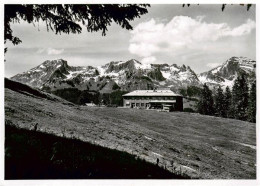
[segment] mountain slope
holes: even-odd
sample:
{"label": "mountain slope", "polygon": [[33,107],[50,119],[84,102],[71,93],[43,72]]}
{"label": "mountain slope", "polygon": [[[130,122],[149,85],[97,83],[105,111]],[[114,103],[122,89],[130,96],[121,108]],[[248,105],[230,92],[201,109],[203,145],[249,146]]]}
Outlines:
{"label": "mountain slope", "polygon": [[50,99],[35,95],[31,89],[26,94],[16,90],[16,87],[11,88],[5,88],[5,121],[6,125],[13,125],[27,129],[40,131],[70,138],[76,138],[84,141],[133,154],[152,163],[156,164],[159,158],[159,166],[164,167],[170,171],[181,171],[193,178],[220,179],[256,179],[256,135],[255,124],[242,121],[180,112],[170,113],[160,112],[149,110],[97,107],[77,106],[72,104],[68,105],[66,101]]}
{"label": "mountain slope", "polygon": [[42,64],[26,72],[14,76],[10,79],[41,89],[54,91],[53,90],[76,87],[80,90],[94,90],[102,92],[108,92],[112,91],[115,84],[120,86],[121,90],[128,90],[144,89],[156,87],[172,87],[176,88],[191,85],[199,85],[199,81],[196,74],[192,71],[190,67],[165,64],[161,65],[151,64],[143,64],[134,59],[124,62],[123,61],[111,62],[103,66],[95,67],[90,66],[82,67],[77,67],[69,66],[65,60],[60,59],[58,60],[46,61]]}
{"label": "mountain slope", "polygon": [[134,59],[126,61],[113,61],[102,66],[94,67],[90,66],[82,67],[77,67],[69,66],[65,60],[60,59],[58,60],[46,61],[42,64],[28,71],[13,77],[11,79],[43,90],[52,91],[68,88],[76,88],[80,90],[87,90],[98,91],[102,93],[108,93],[116,89],[120,88],[121,90],[130,91],[138,89],[147,89],[157,87],[168,87],[177,92],[181,88],[189,86],[200,86],[205,83],[211,86],[232,86],[235,79],[240,72],[245,72],[250,82],[255,78],[255,71],[256,61],[243,57],[232,57],[221,65],[207,72],[202,73],[198,75],[188,66],[179,66],[175,64],[170,65],[166,64],[143,64]]}
{"label": "mountain slope", "polygon": [[248,59],[249,58],[243,57],[231,57],[231,58],[221,65],[207,72],[201,73],[198,77],[201,83],[207,83],[208,85],[215,86],[219,86],[217,85],[224,86],[232,86],[236,78],[240,73],[244,73],[247,75],[248,79],[250,82],[255,79],[256,61]]}

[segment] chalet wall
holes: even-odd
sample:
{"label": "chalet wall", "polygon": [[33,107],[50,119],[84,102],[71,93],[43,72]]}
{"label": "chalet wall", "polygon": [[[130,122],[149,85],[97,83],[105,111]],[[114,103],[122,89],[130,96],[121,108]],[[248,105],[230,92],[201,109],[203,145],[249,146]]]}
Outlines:
{"label": "chalet wall", "polygon": [[[123,102],[124,107],[133,108],[133,107],[146,108],[151,106],[150,103],[152,101],[157,101],[155,100],[161,101],[165,100],[166,101],[172,101],[174,105],[174,110],[179,111],[183,111],[183,98],[180,96],[159,96],[147,97],[143,96],[137,97],[131,96],[133,97],[124,97]],[[153,99],[150,99],[151,98]]]}

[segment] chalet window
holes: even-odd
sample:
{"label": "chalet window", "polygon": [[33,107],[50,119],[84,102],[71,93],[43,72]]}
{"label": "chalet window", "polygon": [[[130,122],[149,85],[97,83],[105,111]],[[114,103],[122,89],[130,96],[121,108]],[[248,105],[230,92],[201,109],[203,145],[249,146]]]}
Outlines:
{"label": "chalet window", "polygon": [[139,107],[140,105],[140,103],[136,103],[136,107]]}
{"label": "chalet window", "polygon": [[141,103],[141,107],[144,107],[144,103]]}

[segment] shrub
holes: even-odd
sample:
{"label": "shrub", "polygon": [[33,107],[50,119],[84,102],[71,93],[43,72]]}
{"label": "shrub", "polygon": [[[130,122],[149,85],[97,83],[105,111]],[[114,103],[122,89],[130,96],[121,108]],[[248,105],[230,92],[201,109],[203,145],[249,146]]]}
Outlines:
{"label": "shrub", "polygon": [[118,83],[114,83],[113,88],[112,86],[112,90],[116,90],[121,88],[116,84]]}
{"label": "shrub", "polygon": [[194,113],[195,111],[191,108],[184,108],[183,111],[185,112],[189,112]]}

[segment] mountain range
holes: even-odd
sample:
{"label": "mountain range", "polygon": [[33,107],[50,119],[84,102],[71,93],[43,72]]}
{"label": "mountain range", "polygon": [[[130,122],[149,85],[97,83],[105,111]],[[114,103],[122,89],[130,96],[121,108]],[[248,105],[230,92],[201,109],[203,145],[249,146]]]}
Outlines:
{"label": "mountain range", "polygon": [[234,81],[239,73],[244,72],[247,76],[249,81],[255,80],[256,61],[243,57],[231,57],[221,65],[206,72],[197,74],[188,66],[183,65],[179,66],[175,64],[143,64],[134,59],[126,61],[113,61],[102,66],[95,67],[91,66],[82,66],[76,67],[68,65],[67,61],[62,59],[54,60],[48,60],[24,73],[15,75],[11,79],[43,90],[52,91],[68,88],[76,88],[80,90],[91,90],[98,91],[102,93],[108,93],[118,89],[128,91],[139,89],[151,89],[155,87],[168,87],[175,91],[188,86],[200,86],[205,83],[212,87],[219,86],[224,87],[233,85]]}

